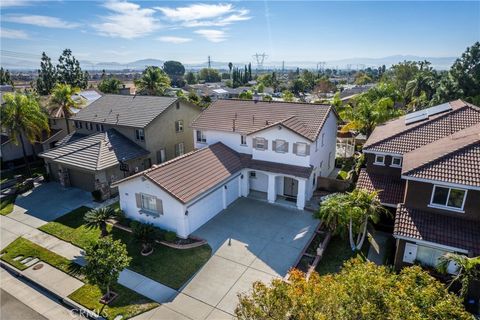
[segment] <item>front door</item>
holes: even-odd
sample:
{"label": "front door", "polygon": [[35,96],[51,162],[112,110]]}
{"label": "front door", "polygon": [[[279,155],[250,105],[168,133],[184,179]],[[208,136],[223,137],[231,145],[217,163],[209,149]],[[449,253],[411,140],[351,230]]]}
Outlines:
{"label": "front door", "polygon": [[284,195],[288,197],[292,197],[295,198],[297,197],[298,189],[298,181],[295,179],[287,177],[284,177]]}

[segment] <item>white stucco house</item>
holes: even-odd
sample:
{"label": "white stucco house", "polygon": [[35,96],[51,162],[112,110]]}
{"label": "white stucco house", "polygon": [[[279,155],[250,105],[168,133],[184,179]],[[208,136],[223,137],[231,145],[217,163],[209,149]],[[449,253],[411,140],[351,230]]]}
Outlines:
{"label": "white stucco house", "polygon": [[328,176],[334,168],[337,123],[338,117],[332,106],[301,103],[268,102],[237,100],[218,100],[196,118],[192,125],[196,150],[114,183],[119,189],[121,207],[128,217],[174,231],[181,237],[187,237],[193,232],[240,197],[255,196],[271,203],[280,203],[290,205],[302,210],[316,188],[317,178],[321,176]]}

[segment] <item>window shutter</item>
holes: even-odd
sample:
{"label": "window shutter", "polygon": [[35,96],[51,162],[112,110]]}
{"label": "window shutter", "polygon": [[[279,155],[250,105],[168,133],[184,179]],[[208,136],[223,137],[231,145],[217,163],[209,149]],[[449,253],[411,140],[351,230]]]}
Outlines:
{"label": "window shutter", "polygon": [[264,150],[268,150],[268,140],[266,139],[264,139],[265,145],[264,146]]}
{"label": "window shutter", "polygon": [[156,198],[156,204],[157,212],[161,215],[163,215],[163,207],[162,200],[158,198]]}
{"label": "window shutter", "polygon": [[272,143],[272,150],[275,151],[276,151],[276,140],[273,140]]}
{"label": "window shutter", "polygon": [[139,193],[135,193],[136,200],[136,204],[137,208],[141,208],[141,194]]}
{"label": "window shutter", "polygon": [[285,142],[285,152],[288,152],[289,150],[289,143],[287,142]]}
{"label": "window shutter", "polygon": [[256,150],[257,146],[257,139],[255,138],[253,138],[253,146]]}
{"label": "window shutter", "polygon": [[306,146],[306,150],[305,155],[309,155],[310,153],[310,145],[307,144]]}
{"label": "window shutter", "polygon": [[293,153],[296,154],[297,154],[297,143],[294,143],[293,146]]}

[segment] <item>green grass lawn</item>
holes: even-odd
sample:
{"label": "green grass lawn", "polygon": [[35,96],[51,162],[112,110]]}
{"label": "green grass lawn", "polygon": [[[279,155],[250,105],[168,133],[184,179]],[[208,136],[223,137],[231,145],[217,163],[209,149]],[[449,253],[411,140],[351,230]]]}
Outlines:
{"label": "green grass lawn", "polygon": [[[204,265],[211,255],[211,248],[207,245],[185,250],[174,249],[160,244],[154,244],[154,253],[146,257],[142,256],[140,252],[141,246],[129,232],[108,226],[114,239],[119,239],[126,244],[129,255],[132,259],[129,269],[144,275],[161,283],[175,289],[179,289],[200,267]],[[84,225],[83,216],[89,209],[85,207],[81,207],[39,228],[41,230],[80,247],[83,248],[90,243],[97,240],[100,236],[100,230],[96,229],[88,228]]]}
{"label": "green grass lawn", "polygon": [[364,260],[367,254],[369,246],[368,239],[365,239],[365,241],[361,251],[359,252],[354,252],[351,250],[348,238],[342,238],[338,236],[333,236],[328,245],[324,255],[322,259],[316,267],[316,271],[321,275],[338,272],[343,265],[344,262],[354,257],[359,256]]}
{"label": "green grass lawn", "polygon": [[[44,248],[24,238],[18,238],[13,242],[1,251],[2,255],[0,259],[21,270],[28,268],[19,261],[12,260],[18,256],[29,257],[35,257],[50,265],[83,281],[83,278],[80,273],[80,266],[75,263]],[[105,306],[101,315],[106,315],[108,319],[113,319],[118,315],[123,315],[125,319],[139,314],[145,312],[158,306],[159,304],[117,283],[112,289],[120,295],[109,306]],[[103,295],[99,287],[90,284],[86,284],[80,288],[69,296],[69,298],[91,310],[101,310],[103,306],[99,301]]]}
{"label": "green grass lawn", "polygon": [[3,198],[0,202],[0,214],[2,215],[6,215],[12,212],[14,208],[14,204],[16,197],[15,195],[11,195],[13,196],[8,196]]}

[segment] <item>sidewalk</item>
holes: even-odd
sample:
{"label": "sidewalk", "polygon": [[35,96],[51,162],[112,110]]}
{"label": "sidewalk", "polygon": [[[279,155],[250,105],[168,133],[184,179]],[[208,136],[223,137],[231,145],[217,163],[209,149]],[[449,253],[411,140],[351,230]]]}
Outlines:
{"label": "sidewalk", "polygon": [[370,246],[367,257],[368,260],[373,262],[378,265],[383,265],[385,262],[387,252],[388,240],[391,236],[391,233],[390,235],[386,233],[379,231],[374,231],[373,233],[369,233],[371,236],[370,242]]}
{"label": "sidewalk", "polygon": [[[70,260],[74,261],[80,265],[85,265],[82,249],[23,223],[7,216],[0,216],[2,239],[0,247],[3,249],[5,247],[17,237],[21,236],[30,241]],[[128,269],[124,269],[120,274],[118,283],[142,295],[160,303],[171,301],[178,293],[177,291],[142,275]],[[4,233],[6,234],[5,240]]]}

